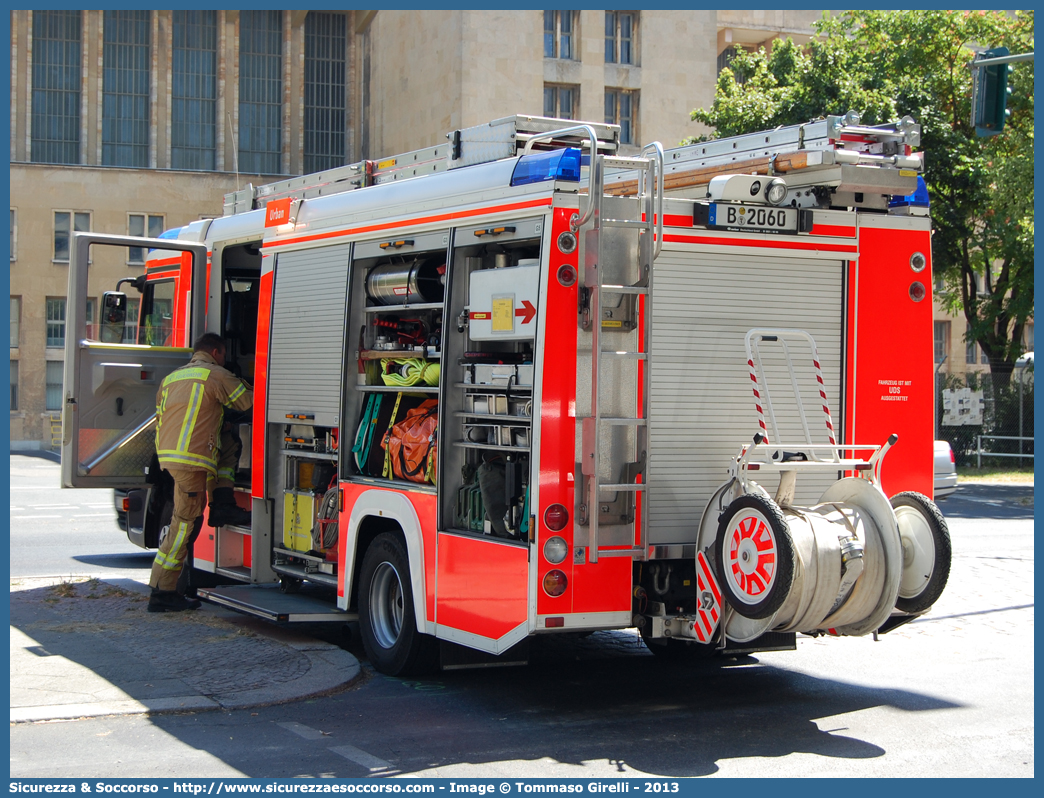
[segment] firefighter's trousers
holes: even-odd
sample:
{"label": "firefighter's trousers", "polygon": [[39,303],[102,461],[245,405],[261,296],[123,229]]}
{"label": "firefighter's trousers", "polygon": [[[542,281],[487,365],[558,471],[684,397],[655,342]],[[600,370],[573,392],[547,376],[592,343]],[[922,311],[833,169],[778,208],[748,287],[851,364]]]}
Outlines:
{"label": "firefighter's trousers", "polygon": [[198,526],[206,501],[206,491],[209,474],[205,469],[168,467],[168,471],[175,481],[174,509],[169,528],[161,544],[153,563],[150,584],[152,588],[162,591],[175,591],[190,546],[202,526]]}
{"label": "firefighter's trousers", "polygon": [[169,529],[161,544],[153,563],[149,586],[161,591],[174,591],[190,549],[201,529],[201,516],[206,502],[208,489],[211,493],[218,488],[233,488],[235,471],[241,447],[227,431],[222,433],[221,444],[216,477],[203,469],[184,467],[165,467],[175,482],[174,507]]}

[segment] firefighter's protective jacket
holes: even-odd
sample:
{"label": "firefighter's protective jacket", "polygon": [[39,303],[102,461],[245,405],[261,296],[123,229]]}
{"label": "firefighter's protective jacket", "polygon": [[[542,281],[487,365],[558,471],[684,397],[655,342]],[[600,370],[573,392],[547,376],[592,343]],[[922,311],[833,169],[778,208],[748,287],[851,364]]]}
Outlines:
{"label": "firefighter's protective jacket", "polygon": [[160,465],[164,467],[185,467],[202,468],[214,475],[217,471],[218,448],[225,407],[242,411],[252,407],[253,393],[239,378],[218,364],[207,352],[196,352],[186,365],[174,371],[165,378],[157,394],[157,418],[156,447]]}

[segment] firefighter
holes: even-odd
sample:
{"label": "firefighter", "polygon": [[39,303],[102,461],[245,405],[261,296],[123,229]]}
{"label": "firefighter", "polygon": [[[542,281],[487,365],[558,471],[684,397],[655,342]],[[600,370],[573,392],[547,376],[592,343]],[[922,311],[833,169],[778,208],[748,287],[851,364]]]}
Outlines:
{"label": "firefighter", "polygon": [[195,342],[192,360],[165,378],[157,394],[157,419],[156,448],[160,466],[170,474],[175,484],[173,517],[153,563],[150,584],[152,591],[148,607],[149,612],[179,611],[199,608],[200,602],[177,591],[177,586],[188,551],[201,527],[201,517],[208,490],[211,497],[209,519],[212,526],[229,524],[250,525],[250,514],[235,504],[233,484],[239,449],[224,421],[224,408],[243,411],[252,407],[252,388],[224,368],[225,346],[221,336],[207,332]]}

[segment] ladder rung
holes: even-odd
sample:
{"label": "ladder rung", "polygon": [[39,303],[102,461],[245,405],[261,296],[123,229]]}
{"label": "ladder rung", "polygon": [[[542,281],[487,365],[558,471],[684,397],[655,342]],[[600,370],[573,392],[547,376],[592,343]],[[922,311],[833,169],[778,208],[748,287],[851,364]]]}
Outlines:
{"label": "ladder rung", "polygon": [[597,485],[598,491],[611,492],[629,491],[642,492],[646,490],[646,485],[638,483],[606,483]]}
{"label": "ladder rung", "polygon": [[647,420],[643,418],[617,417],[604,417],[600,419],[601,423],[613,426],[626,426],[628,425],[643,426],[647,423]]}
{"label": "ladder rung", "polygon": [[640,229],[644,230],[651,229],[652,225],[649,222],[640,220],[612,219],[603,218],[599,220],[599,227],[610,227],[625,228]]}
{"label": "ladder rung", "polygon": [[601,290],[617,294],[634,295],[648,295],[648,288],[643,286],[635,286],[613,285],[608,284],[599,286]]}
{"label": "ladder rung", "polygon": [[631,358],[638,360],[646,360],[646,353],[642,352],[620,351],[602,351],[601,354],[603,357],[622,358],[620,359]]}
{"label": "ladder rung", "polygon": [[622,156],[604,156],[603,163],[606,168],[621,169],[644,169],[648,168],[651,162],[649,159],[641,158],[630,158]]}

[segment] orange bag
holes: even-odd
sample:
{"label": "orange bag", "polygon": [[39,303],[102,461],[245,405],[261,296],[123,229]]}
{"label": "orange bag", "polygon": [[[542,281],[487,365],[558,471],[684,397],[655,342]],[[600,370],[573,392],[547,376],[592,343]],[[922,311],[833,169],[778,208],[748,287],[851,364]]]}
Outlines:
{"label": "orange bag", "polygon": [[435,467],[437,452],[437,424],[438,402],[434,398],[423,402],[417,407],[408,411],[404,419],[394,424],[382,443],[386,453],[384,472],[386,478],[394,477],[420,483],[435,483]]}

